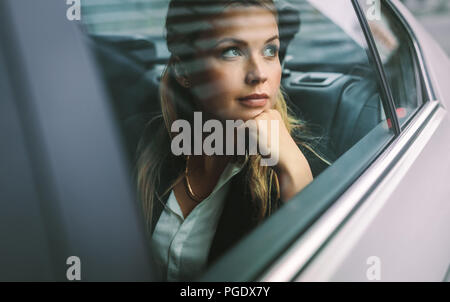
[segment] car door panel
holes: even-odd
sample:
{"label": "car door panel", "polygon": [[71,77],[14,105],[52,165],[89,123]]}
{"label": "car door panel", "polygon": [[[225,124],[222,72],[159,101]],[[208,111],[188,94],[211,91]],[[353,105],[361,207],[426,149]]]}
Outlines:
{"label": "car door panel", "polygon": [[[450,131],[450,122],[446,111],[439,106],[433,115],[426,123],[419,135],[389,170],[388,174],[366,199],[350,218],[329,241],[296,280],[301,281],[399,281],[442,281],[447,270],[450,252],[450,241],[446,231],[450,229],[450,205],[449,200],[450,190],[445,180],[450,178],[450,160],[448,156],[450,142],[447,138]],[[375,256],[379,261],[380,279],[371,279],[370,270],[374,264],[368,260]],[[439,157],[439,163],[434,162]]]}

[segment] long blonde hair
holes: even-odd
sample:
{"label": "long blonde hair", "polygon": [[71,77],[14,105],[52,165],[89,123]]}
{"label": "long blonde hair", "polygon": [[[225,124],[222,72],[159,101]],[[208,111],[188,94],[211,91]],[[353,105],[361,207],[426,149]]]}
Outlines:
{"label": "long blonde hair", "polygon": [[[180,118],[192,121],[192,115],[195,108],[193,97],[189,89],[184,87],[177,82],[174,70],[175,56],[188,60],[192,54],[188,51],[198,32],[193,32],[189,34],[177,32],[177,25],[184,24],[193,20],[197,22],[204,17],[211,17],[214,13],[219,13],[227,5],[234,3],[246,5],[258,5],[267,8],[277,17],[274,5],[271,0],[231,0],[227,1],[219,0],[188,1],[184,0],[171,0],[166,20],[167,44],[172,55],[162,75],[160,85],[160,100],[164,127],[154,134],[151,140],[141,139],[138,146],[138,155],[136,165],[137,186],[148,231],[152,224],[154,203],[159,201],[158,189],[161,184],[160,177],[162,170],[162,164],[170,154],[171,126],[174,121]],[[271,188],[275,186],[276,194],[279,199],[280,193],[277,176],[272,168],[260,165],[261,155],[245,156],[245,171],[246,187],[251,194],[254,216],[249,218],[260,222],[275,210],[277,205],[271,201]],[[274,109],[280,113],[286,127],[291,134],[303,128],[303,123],[292,116],[285,101],[285,95],[280,87]],[[165,190],[163,195],[168,193],[183,176],[182,172]],[[180,166],[185,165],[185,159],[175,162]],[[201,17],[201,11],[208,13]],[[179,167],[178,171],[184,171],[183,167]],[[182,10],[184,15],[179,15]],[[209,6],[213,3],[217,6]],[[210,9],[204,9],[207,5]],[[149,121],[149,125],[154,121]]]}

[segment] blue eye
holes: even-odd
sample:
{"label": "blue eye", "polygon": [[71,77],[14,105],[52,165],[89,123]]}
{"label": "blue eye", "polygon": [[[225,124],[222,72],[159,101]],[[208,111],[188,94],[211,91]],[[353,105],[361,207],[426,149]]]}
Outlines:
{"label": "blue eye", "polygon": [[274,45],[270,45],[266,47],[263,52],[263,55],[267,57],[274,57],[276,56],[278,51],[278,47]]}
{"label": "blue eye", "polygon": [[233,58],[241,55],[241,51],[237,48],[235,47],[231,47],[226,49],[222,52],[222,57],[229,58]]}

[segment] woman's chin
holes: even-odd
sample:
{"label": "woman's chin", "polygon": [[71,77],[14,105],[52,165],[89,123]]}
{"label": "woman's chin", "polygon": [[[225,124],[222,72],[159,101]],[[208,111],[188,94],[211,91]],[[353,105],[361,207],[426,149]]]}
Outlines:
{"label": "woman's chin", "polygon": [[241,110],[231,118],[229,119],[236,120],[243,120],[245,123],[245,121],[253,119],[263,112],[266,109],[264,108],[254,108],[252,109],[247,109]]}
{"label": "woman's chin", "polygon": [[223,121],[228,120],[232,120],[234,121],[241,120],[245,122],[253,119],[259,115],[270,106],[263,106],[265,107],[251,108],[232,108],[235,110],[230,110],[226,112],[221,112],[221,114],[215,114],[215,116],[219,117],[219,119]]}
{"label": "woman's chin", "polygon": [[264,111],[266,109],[258,109],[260,110],[255,110],[251,115],[250,114],[246,120],[249,120],[254,119]]}

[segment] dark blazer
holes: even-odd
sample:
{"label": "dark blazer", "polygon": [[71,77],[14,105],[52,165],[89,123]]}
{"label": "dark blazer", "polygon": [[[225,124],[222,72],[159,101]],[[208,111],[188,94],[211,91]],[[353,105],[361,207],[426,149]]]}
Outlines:
{"label": "dark blazer", "polygon": [[[231,184],[223,211],[220,217],[217,229],[209,252],[207,266],[211,265],[217,258],[234,245],[258,224],[254,209],[251,203],[251,196],[245,185],[245,178],[246,166],[242,170],[231,179]],[[125,136],[130,157],[135,161],[138,143],[142,139],[143,144],[150,143],[153,138],[157,135],[167,135],[162,119],[162,117],[156,117],[152,114],[142,114],[128,118],[125,122]],[[163,163],[163,167],[161,176],[160,187],[158,191],[161,197],[161,202],[154,203],[151,231],[152,234],[163,210],[164,205],[168,199],[169,193],[162,195],[170,185],[182,171],[178,171],[176,167],[181,165],[175,163],[180,159],[175,157],[170,152]],[[325,169],[328,165],[323,159],[326,157],[314,149],[305,148],[303,145],[299,145],[311,168],[314,178]],[[272,184],[270,207],[275,210],[281,206],[281,200],[275,196],[274,184]],[[154,147],[169,148],[171,146],[156,146]]]}

